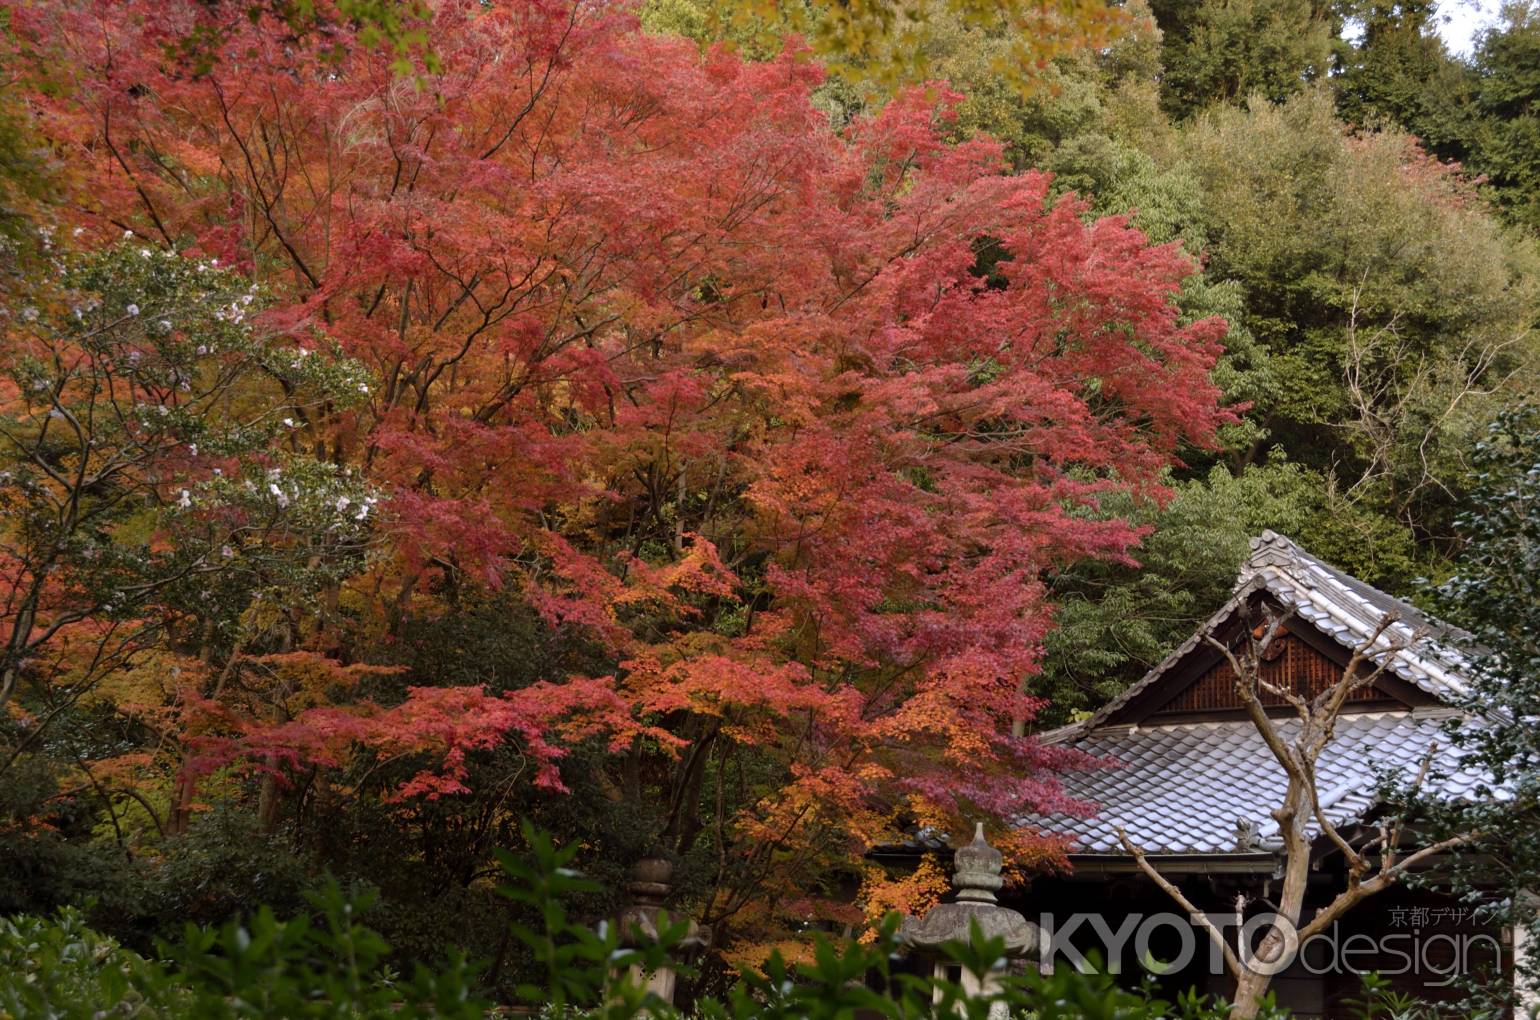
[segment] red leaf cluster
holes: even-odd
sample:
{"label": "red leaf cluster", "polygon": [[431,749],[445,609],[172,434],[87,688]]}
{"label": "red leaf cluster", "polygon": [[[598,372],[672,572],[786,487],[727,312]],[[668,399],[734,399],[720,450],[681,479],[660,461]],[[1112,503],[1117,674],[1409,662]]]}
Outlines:
{"label": "red leaf cluster", "polygon": [[[247,23],[228,5],[177,0],[60,0],[16,9],[17,34],[67,80],[36,102],[80,179],[79,222],[237,264],[284,295],[265,327],[336,344],[376,376],[365,406],[308,424],[294,440],[360,472],[387,491],[388,554],[352,586],[381,610],[430,608],[445,583],[514,587],[552,627],[598,642],[616,666],[612,678],[557,676],[518,692],[415,686],[398,706],[317,706],[280,725],[245,727],[236,744],[257,756],[339,762],[347,747],[431,754],[432,765],[395,796],[463,791],[467,754],[514,739],[533,757],[541,784],[559,789],[562,747],[596,735],[623,749],[648,735],[665,754],[709,732],[780,761],[786,782],[746,809],[739,832],[780,841],[815,817],[856,839],[874,838],[900,813],[939,820],[963,811],[1072,810],[1051,776],[1072,762],[1011,733],[1041,705],[1028,694],[1050,618],[1043,573],[1087,557],[1128,558],[1138,530],[1095,512],[1104,493],[1131,490],[1158,499],[1158,476],[1185,444],[1207,444],[1227,415],[1210,380],[1223,322],[1181,323],[1172,298],[1193,268],[1175,246],[1153,246],[1123,219],[1092,220],[1074,197],[1053,199],[1044,174],[1008,175],[992,140],[948,144],[940,130],[956,97],[941,87],[912,91],[840,131],[809,100],[821,71],[795,52],[763,64],[642,33],[605,3],[445,0],[432,4],[441,73],[399,77],[386,56],[347,39],[296,39],[274,22]],[[212,71],[190,69],[173,45],[202,26],[222,40]]]}

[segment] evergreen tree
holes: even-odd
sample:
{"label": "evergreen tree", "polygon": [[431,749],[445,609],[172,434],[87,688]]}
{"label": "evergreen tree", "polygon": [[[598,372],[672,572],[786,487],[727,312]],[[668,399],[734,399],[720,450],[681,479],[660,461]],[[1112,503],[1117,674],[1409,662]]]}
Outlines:
{"label": "evergreen tree", "polygon": [[1509,4],[1504,10],[1504,24],[1484,35],[1476,52],[1475,68],[1478,79],[1476,105],[1479,118],[1473,136],[1473,167],[1489,179],[1496,204],[1508,218],[1533,230],[1540,230],[1540,5],[1530,2]]}
{"label": "evergreen tree", "polygon": [[1338,30],[1330,11],[1316,0],[1159,0],[1151,6],[1164,37],[1162,90],[1164,108],[1179,119],[1216,102],[1235,102],[1255,93],[1278,102],[1299,91],[1307,83],[1324,78],[1330,69],[1331,43]]}
{"label": "evergreen tree", "polygon": [[1444,159],[1467,159],[1475,83],[1471,69],[1451,54],[1435,31],[1436,4],[1430,0],[1367,0],[1346,10],[1346,20],[1359,26],[1362,32],[1355,43],[1342,43],[1338,48],[1338,73],[1334,79],[1340,115],[1350,124],[1368,128],[1383,123],[1400,127],[1416,136],[1425,148]]}

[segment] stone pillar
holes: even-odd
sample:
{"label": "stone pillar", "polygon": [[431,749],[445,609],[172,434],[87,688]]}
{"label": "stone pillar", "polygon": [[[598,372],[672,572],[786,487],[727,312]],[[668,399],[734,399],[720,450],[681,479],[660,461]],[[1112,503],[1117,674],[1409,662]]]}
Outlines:
{"label": "stone pillar", "polygon": [[[939,947],[948,942],[967,942],[975,923],[985,936],[1004,940],[1007,957],[1022,958],[1038,949],[1040,929],[1017,912],[998,904],[996,893],[1002,886],[1003,855],[988,843],[979,822],[972,842],[958,849],[954,854],[953,900],[936,905],[921,918],[905,917],[899,932],[900,942],[918,958],[932,961],[934,976],[939,980],[951,979],[946,970],[956,967],[939,954]],[[956,980],[967,998],[992,998],[999,994],[1005,961],[987,975],[963,971]],[[1006,1002],[991,1002],[989,1016],[1003,1020],[1009,1014]]]}
{"label": "stone pillar", "polygon": [[[633,865],[626,890],[630,901],[617,918],[621,944],[633,946],[658,940],[659,920],[671,889],[672,863],[666,859],[654,857],[641,859]],[[678,973],[672,965],[665,965],[647,974],[636,966],[631,967],[631,976],[634,982],[672,1005]],[[675,950],[681,952],[697,949],[705,943],[710,931],[690,921],[684,941]]]}

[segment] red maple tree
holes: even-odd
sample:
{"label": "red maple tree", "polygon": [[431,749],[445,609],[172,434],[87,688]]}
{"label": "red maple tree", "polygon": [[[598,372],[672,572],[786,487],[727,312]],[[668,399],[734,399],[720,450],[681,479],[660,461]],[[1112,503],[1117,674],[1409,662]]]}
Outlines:
{"label": "red maple tree", "polygon": [[[334,348],[373,372],[364,404],[309,413],[284,442],[361,475],[384,492],[376,527],[384,546],[343,592],[387,636],[404,615],[447,611],[444,592],[473,586],[512,589],[551,627],[595,643],[611,666],[599,676],[556,675],[514,692],[422,686],[386,707],[356,699],[298,709],[284,719],[199,717],[208,749],[335,764],[356,751],[430,754],[399,798],[461,792],[466,754],[517,740],[539,761],[541,783],[560,788],[563,748],[579,738],[608,740],[616,790],[663,805],[659,837],[681,852],[710,832],[724,861],[704,918],[721,925],[820,860],[839,861],[903,823],[954,825],[963,815],[1073,809],[1052,778],[1069,760],[1021,735],[1051,609],[1041,577],[1083,557],[1128,558],[1138,530],[1095,511],[1104,493],[1131,490],[1159,499],[1159,477],[1184,444],[1206,444],[1227,416],[1209,376],[1225,327],[1220,320],[1182,323],[1173,296],[1193,267],[1174,245],[1152,246],[1121,218],[1089,220],[1082,202],[1052,196],[1046,175],[1004,173],[999,146],[985,137],[950,145],[941,131],[957,98],[942,86],[912,91],[840,130],[809,100],[822,72],[796,49],[764,64],[641,33],[624,9],[569,0],[438,0],[428,34],[440,68],[403,76],[338,22],[304,36],[239,4],[165,0],[41,1],[13,8],[18,54],[42,82],[34,103],[78,185],[69,213],[88,239],[130,231],[144,242],[237,268],[280,296],[261,322],[301,346]],[[775,767],[735,816],[711,817],[702,787],[742,748]],[[310,635],[314,655],[348,656],[335,635]]]}

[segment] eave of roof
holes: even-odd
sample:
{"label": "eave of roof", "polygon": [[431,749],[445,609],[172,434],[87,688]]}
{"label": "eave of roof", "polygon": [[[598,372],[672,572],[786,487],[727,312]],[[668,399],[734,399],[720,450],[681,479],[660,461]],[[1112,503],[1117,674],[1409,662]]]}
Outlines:
{"label": "eave of roof", "polygon": [[[1279,855],[1270,851],[1245,853],[1236,852],[1151,855],[1158,856],[1160,871],[1166,875],[1277,875],[1279,868]],[[1116,853],[1072,853],[1067,855],[1071,878],[1079,877],[1086,878],[1112,874],[1129,874],[1142,873],[1142,869],[1132,856],[1120,851]]]}

